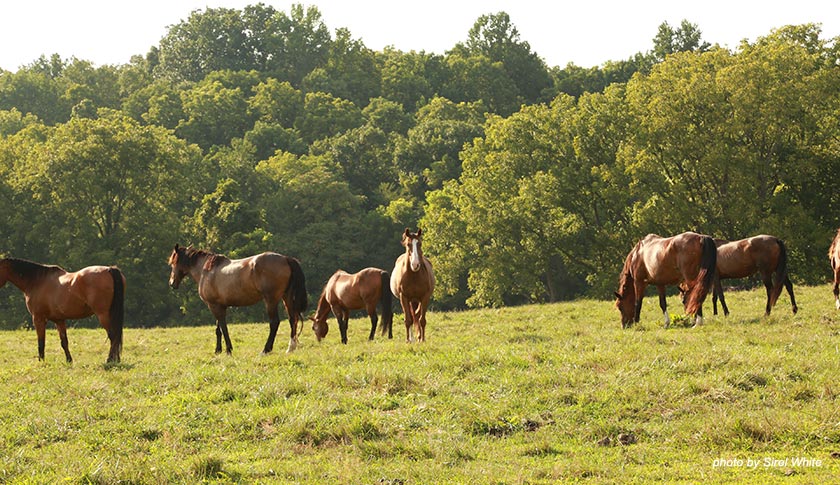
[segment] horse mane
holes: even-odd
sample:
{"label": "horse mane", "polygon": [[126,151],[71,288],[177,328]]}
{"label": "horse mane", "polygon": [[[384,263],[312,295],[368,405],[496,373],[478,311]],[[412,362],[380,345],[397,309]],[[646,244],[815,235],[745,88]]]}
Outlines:
{"label": "horse mane", "polygon": [[209,253],[205,251],[204,253],[208,255],[208,256],[203,267],[204,270],[209,271],[213,269],[219,265],[224,262],[228,262],[231,260],[224,255],[213,253]]}
{"label": "horse mane", "polygon": [[50,273],[58,271],[63,271],[60,267],[53,265],[45,265],[27,260],[16,258],[5,258],[4,261],[8,263],[11,271],[23,280],[27,282],[37,281]]}
{"label": "horse mane", "polygon": [[634,280],[632,273],[632,262],[641,245],[644,240],[640,240],[628,254],[626,258],[622,269],[620,275],[618,292],[623,295],[628,287],[632,288]]}

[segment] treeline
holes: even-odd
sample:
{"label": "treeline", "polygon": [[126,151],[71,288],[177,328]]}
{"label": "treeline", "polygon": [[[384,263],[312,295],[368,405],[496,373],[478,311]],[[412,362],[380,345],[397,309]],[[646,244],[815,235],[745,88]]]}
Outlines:
{"label": "treeline", "polygon": [[[572,65],[549,68],[521,37],[505,13],[481,16],[463,41],[444,54],[370,50],[343,28],[331,34],[316,7],[293,6],[288,13],[261,4],[239,9],[200,10],[170,28],[159,44],[126,65],[98,67],[79,59],[41,58],[15,72],[0,72],[0,253],[75,269],[92,264],[118,264],[127,276],[128,325],[141,326],[207,323],[210,318],[191,285],[175,294],[169,289],[166,259],[174,244],[192,244],[237,258],[269,249],[300,258],[313,295],[335,270],[378,266],[389,270],[399,252],[402,228],[422,226],[440,285],[434,301],[440,309],[611,295],[624,254],[647,232],[670,234],[690,229],[732,239],[767,231],[786,240],[792,256],[791,271],[799,283],[825,280],[824,255],[836,226],[840,89],[838,47],[814,25],[784,27],[733,51],[704,43],[696,26],[684,21],[677,29],[662,23],[650,51],[588,69]],[[0,291],[1,324],[16,327],[29,319],[18,291]],[[259,308],[233,318],[264,318]]]}

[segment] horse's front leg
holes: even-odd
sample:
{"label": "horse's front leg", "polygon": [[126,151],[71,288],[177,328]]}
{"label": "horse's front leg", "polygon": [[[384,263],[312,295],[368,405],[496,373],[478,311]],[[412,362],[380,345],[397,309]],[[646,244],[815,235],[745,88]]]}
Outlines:
{"label": "horse's front leg", "polygon": [[840,266],[839,264],[835,271],[834,280],[833,293],[835,297],[835,305],[838,310],[840,310]]}
{"label": "horse's front leg", "polygon": [[222,336],[224,338],[228,355],[232,354],[233,347],[230,339],[226,322],[226,307],[221,305],[214,305],[210,308],[216,320],[216,346],[215,353],[220,354],[222,350],[221,343]]}
{"label": "horse's front leg", "polygon": [[664,315],[664,327],[669,328],[671,322],[669,314],[667,310],[666,293],[664,285],[657,285],[657,289],[659,297],[659,304],[662,311]]}
{"label": "horse's front leg", "polygon": [[59,321],[56,321],[56,326],[58,330],[62,348],[63,349],[68,363],[72,363],[72,357],[69,350],[69,345],[67,336],[66,331],[66,322],[63,320]]}
{"label": "horse's front leg", "polygon": [[418,304],[418,315],[419,335],[420,333],[419,342],[425,342],[426,312],[427,314],[429,300],[427,299]]}
{"label": "horse's front leg", "polygon": [[411,303],[409,299],[402,295],[400,297],[400,303],[403,310],[404,315],[404,319],[406,330],[406,342],[409,343],[413,342],[411,328],[413,324],[414,320],[414,316]]}
{"label": "horse's front leg", "polygon": [[38,355],[39,361],[43,361],[45,358],[45,344],[46,322],[46,317],[37,316],[33,315],[32,320],[36,331],[38,343]]}
{"label": "horse's front leg", "polygon": [[[720,280],[718,277],[716,277],[713,295],[713,302],[717,298],[720,302],[725,316],[729,316],[729,311],[725,299],[724,294]],[[714,314],[717,315],[717,310],[715,306]]]}

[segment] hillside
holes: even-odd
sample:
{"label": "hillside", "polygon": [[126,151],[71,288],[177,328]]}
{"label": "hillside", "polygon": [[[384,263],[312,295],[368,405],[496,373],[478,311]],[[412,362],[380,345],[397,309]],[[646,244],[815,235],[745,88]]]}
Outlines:
{"label": "hillside", "polygon": [[[348,346],[341,346],[334,319],[327,339],[318,345],[307,325],[298,352],[258,356],[269,327],[265,324],[232,324],[233,356],[215,356],[213,327],[140,329],[126,328],[122,365],[104,368],[108,344],[103,330],[69,329],[75,364],[65,365],[54,327],[48,330],[46,363],[37,362],[34,331],[0,331],[0,370],[4,391],[0,396],[0,479],[5,483],[196,483],[551,483],[562,482],[619,483],[828,482],[840,473],[840,420],[838,416],[840,312],[834,310],[830,286],[796,287],[800,313],[791,317],[789,301],[782,297],[771,318],[763,318],[763,290],[727,294],[731,317],[708,317],[703,327],[662,329],[656,297],[646,299],[640,326],[622,332],[613,302],[588,300],[566,303],[430,315],[426,345],[405,345],[402,324],[395,325],[395,340],[366,341],[367,323],[361,319],[351,320]],[[676,298],[668,299],[673,314],[679,314]],[[283,333],[276,347],[285,349]]]}

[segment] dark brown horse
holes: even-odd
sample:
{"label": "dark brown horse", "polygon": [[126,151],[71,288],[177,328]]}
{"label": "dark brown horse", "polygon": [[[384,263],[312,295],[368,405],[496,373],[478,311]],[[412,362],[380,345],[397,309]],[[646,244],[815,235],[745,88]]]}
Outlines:
{"label": "dark brown horse", "polygon": [[80,319],[95,315],[107,333],[111,343],[107,362],[116,363],[120,361],[123,334],[125,278],[119,268],[103,266],[89,266],[77,272],[68,272],[58,266],[46,265],[15,258],[2,258],[0,262],[0,288],[9,281],[23,292],[37,334],[39,360],[44,360],[46,321],[53,321],[56,325],[67,362],[72,362],[66,331],[66,320]]}
{"label": "dark brown horse", "polygon": [[405,316],[406,336],[406,342],[412,342],[412,324],[420,342],[425,342],[426,315],[430,299],[434,289],[435,280],[431,262],[422,253],[422,233],[420,229],[415,233],[411,233],[407,227],[403,233],[401,242],[406,252],[398,257],[391,275],[390,286],[392,292],[399,300]]}
{"label": "dark brown horse", "polygon": [[331,310],[338,322],[343,345],[347,343],[347,334],[348,322],[351,310],[365,309],[370,318],[371,326],[369,339],[373,341],[378,321],[376,310],[377,303],[381,303],[382,310],[382,334],[392,338],[392,321],[391,294],[388,287],[390,275],[387,271],[370,267],[353,274],[340,270],[336,271],[327,282],[320,296],[315,316],[311,318],[316,337],[319,342],[327,335],[328,329],[327,319]]}
{"label": "dark brown horse", "polygon": [[185,248],[176,244],[169,258],[171,269],[170,286],[177,289],[184,276],[189,275],[197,283],[199,295],[216,318],[216,354],[221,353],[221,338],[225,339],[227,353],[232,354],[232,345],[227,328],[226,311],[229,306],[249,306],[263,300],[269,317],[270,331],[263,352],[268,353],[272,351],[279,324],[278,304],[282,300],[288,315],[291,329],[290,340],[287,352],[294,351],[298,342],[297,326],[308,304],[304,275],[297,259],[274,253],[268,252],[242,259],[232,260],[222,255],[189,247]]}
{"label": "dark brown horse", "polygon": [[651,233],[636,244],[627,257],[620,275],[619,290],[614,294],[617,298],[616,307],[620,310],[622,327],[627,328],[639,320],[645,288],[649,285],[656,285],[659,295],[660,307],[664,314],[666,328],[670,325],[670,318],[667,311],[665,289],[666,285],[678,285],[682,282],[686,282],[688,291],[685,302],[686,313],[695,316],[695,323],[702,322],[702,304],[712,286],[715,272],[717,251],[712,237],[690,232],[686,232],[666,239]]}
{"label": "dark brown horse", "polygon": [[840,230],[839,228],[830,246],[828,254],[834,275],[833,293],[835,297],[835,304],[837,309],[840,310]]}
{"label": "dark brown horse", "polygon": [[769,315],[781,294],[783,287],[787,289],[791,301],[793,314],[797,314],[798,308],[796,304],[792,286],[787,270],[787,257],[786,248],[782,240],[765,234],[731,242],[720,239],[714,239],[717,246],[717,273],[714,284],[713,303],[714,314],[717,314],[716,302],[719,298],[725,315],[730,314],[725,301],[720,280],[729,279],[746,278],[760,272],[767,294],[767,300],[765,310],[765,315]]}

